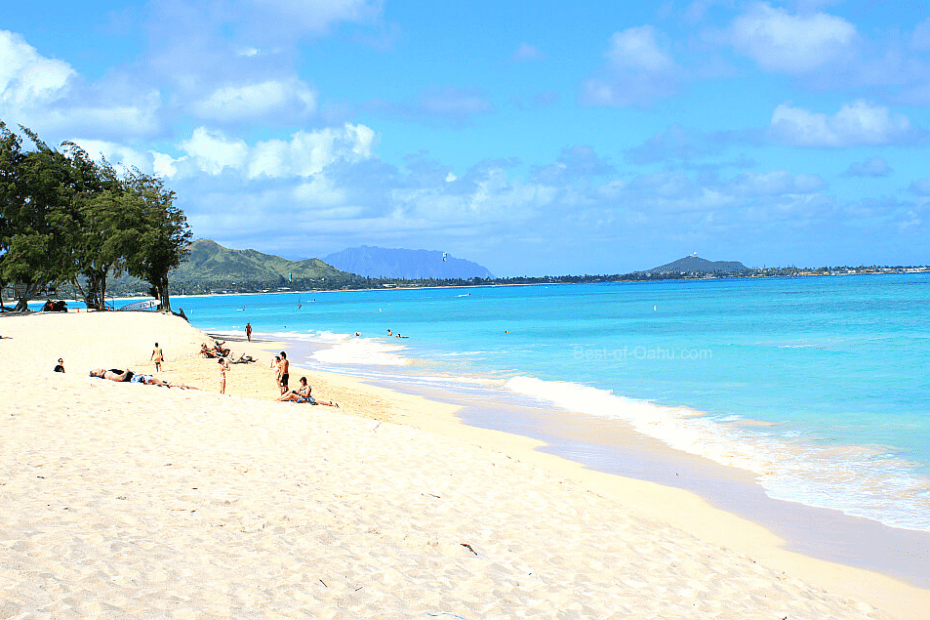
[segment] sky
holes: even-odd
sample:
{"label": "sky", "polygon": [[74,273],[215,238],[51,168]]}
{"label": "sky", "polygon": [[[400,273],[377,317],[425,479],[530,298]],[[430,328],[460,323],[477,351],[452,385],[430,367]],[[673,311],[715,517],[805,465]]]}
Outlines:
{"label": "sky", "polygon": [[922,265],[930,262],[930,3],[853,0],[623,2],[526,0],[416,2],[387,0],[46,1],[0,3],[0,119],[12,129],[30,127],[50,146],[73,140],[95,157],[163,177],[198,238],[301,260],[362,245],[435,250],[480,263],[499,276],[625,273],[670,262],[692,253],[710,260],[738,260],[749,266]]}

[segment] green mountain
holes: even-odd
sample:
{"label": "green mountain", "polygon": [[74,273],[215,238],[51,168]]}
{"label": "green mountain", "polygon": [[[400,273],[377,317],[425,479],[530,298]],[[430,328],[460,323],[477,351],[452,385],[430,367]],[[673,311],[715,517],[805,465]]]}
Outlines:
{"label": "green mountain", "polygon": [[318,259],[308,259],[300,261],[289,261],[279,256],[264,254],[255,250],[234,250],[226,248],[211,240],[201,239],[191,244],[189,259],[168,275],[172,282],[196,281],[201,282],[221,283],[263,282],[274,283],[288,281],[290,276],[294,280],[336,280],[352,278],[353,275],[336,269]]}
{"label": "green mountain", "polygon": [[718,261],[712,262],[693,255],[675,261],[671,263],[648,270],[642,273],[659,275],[678,274],[730,274],[744,272],[749,270],[741,263],[734,261]]}

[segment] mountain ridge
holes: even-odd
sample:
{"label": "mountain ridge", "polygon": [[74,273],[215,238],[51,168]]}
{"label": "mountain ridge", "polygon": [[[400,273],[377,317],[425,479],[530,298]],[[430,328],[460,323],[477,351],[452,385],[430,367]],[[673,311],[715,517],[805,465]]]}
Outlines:
{"label": "mountain ridge", "polygon": [[442,251],[425,250],[394,249],[363,245],[324,256],[323,260],[338,269],[365,277],[378,278],[422,279],[455,279],[490,278],[494,277],[486,267],[468,260],[451,257]]}

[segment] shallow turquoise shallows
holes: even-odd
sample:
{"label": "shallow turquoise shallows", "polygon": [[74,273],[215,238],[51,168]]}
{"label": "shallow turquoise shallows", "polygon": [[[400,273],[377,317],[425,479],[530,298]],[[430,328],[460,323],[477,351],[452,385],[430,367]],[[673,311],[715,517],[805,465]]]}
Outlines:
{"label": "shallow turquoise shallows", "polygon": [[[257,332],[306,341],[312,345],[297,363],[343,372],[474,389],[503,390],[590,415],[622,419],[671,446],[753,472],[771,496],[839,510],[900,527],[930,530],[930,278],[926,274],[719,280],[322,293],[182,298],[173,300],[199,329],[240,333],[247,320]],[[386,337],[388,328],[409,338]]]}

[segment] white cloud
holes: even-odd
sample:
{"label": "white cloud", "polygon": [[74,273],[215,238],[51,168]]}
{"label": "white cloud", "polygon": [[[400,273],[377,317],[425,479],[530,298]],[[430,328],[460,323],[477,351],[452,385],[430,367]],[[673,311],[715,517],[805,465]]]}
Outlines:
{"label": "white cloud", "polygon": [[930,178],[924,178],[922,179],[918,179],[912,182],[909,187],[910,191],[911,191],[921,196],[930,196]]}
{"label": "white cloud", "polygon": [[606,54],[612,67],[621,70],[627,69],[638,70],[652,73],[666,71],[672,68],[674,64],[671,58],[660,49],[657,43],[655,31],[652,26],[648,25],[630,28],[622,32],[614,33],[610,40],[610,46]]}
{"label": "white cloud", "polygon": [[150,151],[153,158],[152,172],[157,176],[164,177],[171,177],[177,174],[178,170],[176,165],[180,160],[172,158],[170,155],[154,151]]}
{"label": "white cloud", "polygon": [[766,3],[758,3],[734,20],[730,30],[730,38],[733,46],[756,61],[762,68],[771,71],[794,74],[810,71],[842,57],[850,52],[856,39],[856,27],[842,18],[821,12],[796,15],[792,15],[783,9],[773,7]]}
{"label": "white cloud", "polygon": [[526,43],[521,43],[519,47],[513,55],[511,60],[518,61],[525,61],[540,60],[544,58],[543,55],[537,47]]}
{"label": "white cloud", "polygon": [[299,30],[317,33],[325,32],[332,24],[342,21],[358,22],[371,20],[381,12],[382,0],[244,0],[242,4],[252,8],[247,12],[258,19],[262,19],[266,22],[264,26],[270,31],[273,23],[275,30]]}
{"label": "white cloud", "polygon": [[750,196],[771,196],[805,194],[817,192],[825,188],[826,184],[819,175],[801,174],[794,175],[784,170],[760,173],[743,173],[736,176],[730,189],[730,193],[737,195]]}
{"label": "white cloud", "polygon": [[667,96],[675,92],[677,85],[677,70],[674,60],[659,46],[655,29],[650,25],[630,28],[613,34],[606,52],[607,63],[595,76],[583,82],[581,98],[582,103],[589,105],[620,106],[647,104],[657,97]]}
{"label": "white cloud", "polygon": [[87,153],[93,160],[100,161],[101,157],[105,157],[109,163],[116,166],[135,167],[145,172],[150,172],[154,161],[152,153],[145,151],[141,151],[125,145],[101,140],[76,138],[71,140]]}
{"label": "white cloud", "polygon": [[267,118],[277,118],[286,117],[290,119],[304,117],[314,114],[317,108],[317,95],[305,82],[295,79],[286,81],[271,80],[252,84],[223,86],[192,106],[194,113],[201,118],[226,122]]}
{"label": "white cloud", "polygon": [[916,51],[923,52],[930,51],[930,18],[927,18],[916,26],[911,38],[911,47]]}
{"label": "white cloud", "polygon": [[328,128],[311,132],[298,132],[291,136],[291,141],[271,140],[256,144],[249,155],[247,176],[251,179],[262,177],[274,178],[293,177],[308,177],[322,172],[325,167],[340,159],[351,162],[357,162],[371,157],[376,137],[374,131],[367,126],[346,124],[340,128]]}
{"label": "white cloud", "polygon": [[0,111],[5,115],[16,115],[35,106],[45,105],[63,97],[71,80],[75,77],[76,73],[69,64],[59,60],[43,57],[18,34],[0,29]]}
{"label": "white cloud", "polygon": [[242,171],[243,180],[301,178],[316,176],[327,166],[337,161],[355,163],[371,158],[376,141],[376,133],[365,125],[346,124],[341,127],[327,128],[310,132],[300,131],[292,135],[289,140],[276,139],[259,142],[250,147],[244,140],[229,138],[223,132],[201,127],[195,129],[190,138],[181,142],[179,146],[188,155],[175,159],[159,153],[153,164],[159,173],[172,177],[182,170],[178,165],[185,161],[184,170],[189,170],[191,166],[212,176],[221,175],[226,169]]}
{"label": "white cloud", "polygon": [[906,140],[911,134],[910,121],[906,116],[892,113],[888,108],[875,105],[861,100],[845,104],[833,115],[813,112],[786,104],[779,105],[773,113],[769,130],[772,137],[781,143],[805,147],[843,147],[859,145],[883,145]]}
{"label": "white cloud", "polygon": [[891,173],[891,169],[885,159],[878,157],[873,157],[861,162],[853,162],[844,173],[844,176],[861,177],[882,177],[887,176]]}
{"label": "white cloud", "polygon": [[180,146],[196,164],[199,169],[212,175],[219,175],[225,168],[238,169],[243,167],[247,159],[249,150],[247,144],[242,140],[229,139],[220,131],[211,131],[204,127],[198,127],[193,133],[191,138],[182,142]]}

